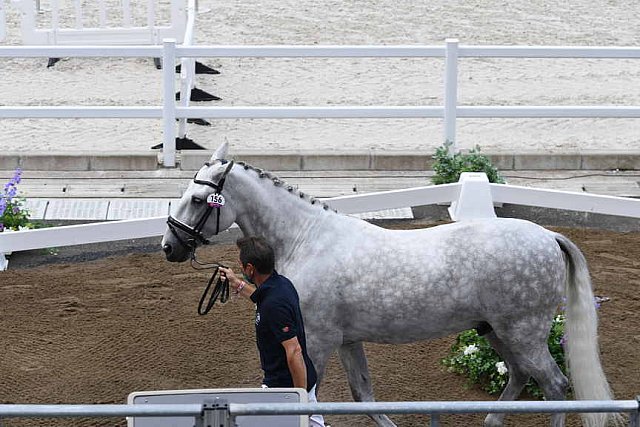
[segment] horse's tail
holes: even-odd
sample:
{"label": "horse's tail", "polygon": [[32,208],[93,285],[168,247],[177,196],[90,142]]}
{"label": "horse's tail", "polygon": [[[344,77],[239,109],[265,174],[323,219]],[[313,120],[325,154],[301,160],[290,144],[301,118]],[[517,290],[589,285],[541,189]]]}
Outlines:
{"label": "horse's tail", "polygon": [[[555,234],[555,238],[565,255],[565,262],[567,267],[566,284],[566,313],[565,334],[566,338],[565,353],[565,358],[570,375],[574,393],[576,400],[613,400],[613,395],[601,365],[597,335],[597,315],[590,277],[586,260],[577,246],[563,235]],[[583,423],[589,427],[604,426],[609,418],[616,423],[623,419],[619,414],[592,413],[583,415]]]}

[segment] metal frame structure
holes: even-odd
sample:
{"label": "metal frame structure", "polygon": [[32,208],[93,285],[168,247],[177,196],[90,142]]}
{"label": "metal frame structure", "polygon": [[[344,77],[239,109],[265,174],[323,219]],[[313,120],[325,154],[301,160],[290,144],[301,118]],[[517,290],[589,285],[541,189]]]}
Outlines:
{"label": "metal frame structure", "polygon": [[[349,414],[426,414],[430,416],[430,426],[435,427],[440,426],[440,416],[445,414],[492,413],[573,413],[592,412],[629,413],[629,427],[640,427],[640,400],[588,401],[491,401],[457,402],[446,401],[432,402],[341,402],[319,403],[262,403],[243,404],[233,403],[211,406],[196,404],[113,405],[46,405],[6,404],[0,405],[0,419],[5,418],[95,417],[142,416],[147,417],[194,416],[195,426],[215,425],[222,427],[231,427],[235,425],[234,418],[238,416],[297,415],[322,414],[326,415]],[[158,427],[162,426],[159,418]]]}

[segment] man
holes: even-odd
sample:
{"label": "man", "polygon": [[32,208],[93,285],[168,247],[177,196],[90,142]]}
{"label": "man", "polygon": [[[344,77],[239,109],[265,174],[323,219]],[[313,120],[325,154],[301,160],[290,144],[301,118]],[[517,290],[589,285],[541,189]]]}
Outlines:
{"label": "man", "polygon": [[[245,281],[238,278],[230,268],[220,268],[221,276],[227,278],[234,293],[249,299],[256,304],[256,315],[255,322],[257,344],[264,376],[263,384],[268,387],[297,387],[307,389],[310,403],[317,402],[315,392],[317,376],[312,362],[307,353],[304,326],[297,292],[289,280],[275,271],[275,262],[274,251],[263,237],[246,237],[238,239],[236,243],[240,251],[239,257]],[[323,416],[313,414],[310,418],[310,425],[316,427],[324,427]]]}

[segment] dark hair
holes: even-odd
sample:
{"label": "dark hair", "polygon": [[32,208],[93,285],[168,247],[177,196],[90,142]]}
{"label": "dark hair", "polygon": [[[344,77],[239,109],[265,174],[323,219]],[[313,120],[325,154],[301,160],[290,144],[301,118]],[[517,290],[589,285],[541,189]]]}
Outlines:
{"label": "dark hair", "polygon": [[269,274],[273,272],[275,263],[275,259],[274,252],[272,248],[263,237],[255,236],[251,236],[238,239],[235,243],[240,250],[240,260],[244,268],[249,262],[255,267],[258,273],[263,274]]}

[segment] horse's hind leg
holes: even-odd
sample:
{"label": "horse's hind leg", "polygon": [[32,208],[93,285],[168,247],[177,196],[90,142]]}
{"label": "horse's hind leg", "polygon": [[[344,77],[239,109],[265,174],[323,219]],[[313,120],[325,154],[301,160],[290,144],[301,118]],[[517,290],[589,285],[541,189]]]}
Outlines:
{"label": "horse's hind leg", "polygon": [[[568,381],[549,352],[545,334],[529,331],[528,337],[520,337],[516,340],[511,334],[503,335],[505,339],[498,338],[495,332],[489,333],[487,337],[498,353],[504,358],[509,370],[510,379],[507,386],[500,397],[500,400],[514,400],[520,393],[529,377],[533,377],[543,391],[546,400],[564,400],[568,386]],[[485,420],[485,426],[501,426],[505,414],[489,414]],[[565,414],[552,414],[551,423],[552,427],[563,427],[565,423]]]}
{"label": "horse's hind leg", "polygon": [[[525,386],[530,376],[519,368],[515,357],[509,349],[497,336],[494,331],[492,331],[485,336],[497,353],[504,359],[508,369],[509,381],[498,400],[505,401],[516,400]],[[503,425],[505,413],[491,413],[485,418],[484,427],[498,427]]]}
{"label": "horse's hind leg", "polygon": [[[339,355],[344,368],[347,374],[348,380],[354,401],[375,401],[366,358],[362,342],[354,342],[352,343],[346,343],[340,346],[339,351]],[[378,426],[389,427],[396,426],[386,415],[371,415],[370,417],[375,421]]]}
{"label": "horse's hind leg", "polygon": [[[566,397],[566,393],[569,383],[568,379],[564,375],[551,355],[546,342],[544,347],[540,349],[537,361],[531,374],[536,381],[543,392],[546,400],[564,400]],[[552,427],[564,427],[565,423],[565,413],[552,414],[551,421]]]}

